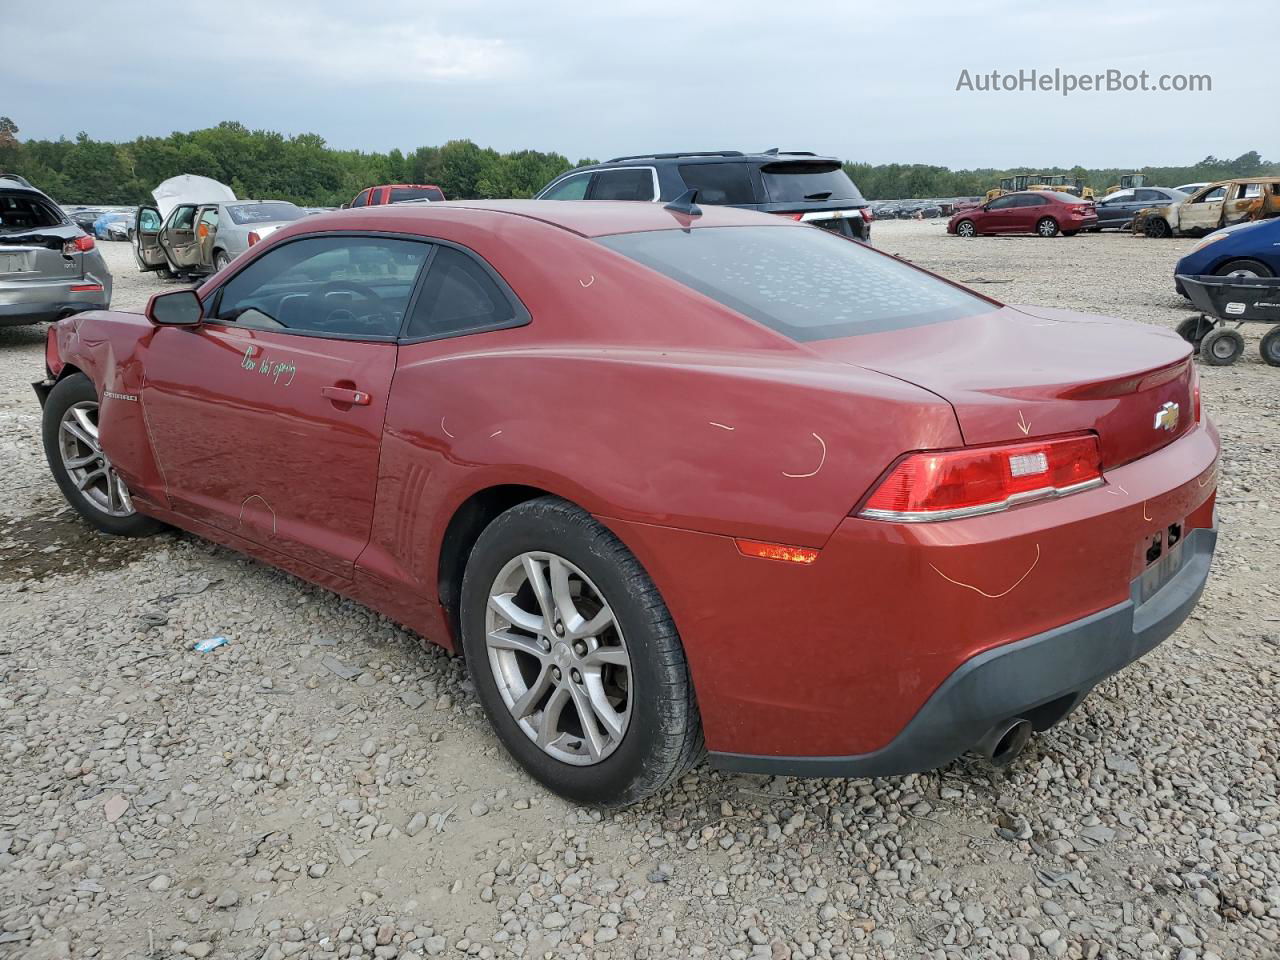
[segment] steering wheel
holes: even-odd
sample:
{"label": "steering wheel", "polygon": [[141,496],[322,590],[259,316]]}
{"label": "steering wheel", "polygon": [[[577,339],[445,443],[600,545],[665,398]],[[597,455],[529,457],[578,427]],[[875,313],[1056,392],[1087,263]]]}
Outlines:
{"label": "steering wheel", "polygon": [[[356,281],[346,280],[331,280],[317,286],[308,296],[307,306],[318,315],[325,310],[325,299],[329,294],[339,292],[350,292],[370,304],[377,304],[381,314],[381,299],[371,287]],[[329,309],[320,325],[326,325],[336,320],[356,320],[356,314],[349,308],[340,306]]]}

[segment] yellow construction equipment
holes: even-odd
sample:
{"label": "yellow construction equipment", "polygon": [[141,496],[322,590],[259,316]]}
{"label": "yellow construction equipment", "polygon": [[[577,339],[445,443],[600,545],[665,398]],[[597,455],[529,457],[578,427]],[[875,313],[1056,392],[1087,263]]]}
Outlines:
{"label": "yellow construction equipment", "polygon": [[1109,186],[1104,194],[1109,195],[1123,189],[1130,189],[1139,188],[1145,186],[1146,176],[1141,174],[1121,175],[1119,184]]}

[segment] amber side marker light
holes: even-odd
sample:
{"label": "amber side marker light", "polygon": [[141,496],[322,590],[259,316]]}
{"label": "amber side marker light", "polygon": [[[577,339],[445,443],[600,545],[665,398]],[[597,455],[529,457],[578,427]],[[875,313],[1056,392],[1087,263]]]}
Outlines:
{"label": "amber side marker light", "polygon": [[802,565],[809,565],[815,562],[821,552],[817,549],[742,539],[735,539],[736,548],[744,556],[781,561]]}

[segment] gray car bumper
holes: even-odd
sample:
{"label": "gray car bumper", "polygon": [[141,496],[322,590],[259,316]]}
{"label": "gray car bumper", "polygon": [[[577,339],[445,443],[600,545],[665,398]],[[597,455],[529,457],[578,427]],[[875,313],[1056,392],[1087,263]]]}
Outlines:
{"label": "gray car bumper", "polygon": [[1183,541],[1178,569],[1159,590],[1140,603],[1140,580],[1131,585],[1130,600],[1048,632],[989,650],[968,661],[949,676],[896,738],[880,749],[866,754],[826,757],[790,757],[711,753],[712,762],[722,769],[738,772],[821,777],[867,777],[901,775],[939,768],[975,747],[985,736],[1013,719],[1028,719],[1037,730],[1047,729],[1070,713],[1097,683],[1128,665],[1161,643],[1184,621],[1199,600],[1208,575],[1217,536],[1216,529],[1195,529]]}
{"label": "gray car bumper", "polygon": [[[88,310],[107,309],[110,303],[111,283],[109,277],[104,281],[91,276],[52,280],[34,280],[0,281],[0,325],[18,325],[49,321]],[[74,287],[95,287],[101,288],[77,290]]]}

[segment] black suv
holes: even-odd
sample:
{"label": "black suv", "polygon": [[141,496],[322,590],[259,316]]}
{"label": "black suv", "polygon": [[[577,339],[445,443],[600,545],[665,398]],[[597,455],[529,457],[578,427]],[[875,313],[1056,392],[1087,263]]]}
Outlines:
{"label": "black suv", "polygon": [[870,207],[837,159],[806,152],[780,152],[777,148],[754,154],[731,151],[665,153],[620,157],[598,164],[579,167],[556,178],[537,194],[537,199],[588,200],[672,201],[691,189],[697,190],[696,203],[727,205],[789,216],[853,239],[868,241],[872,216]]}

